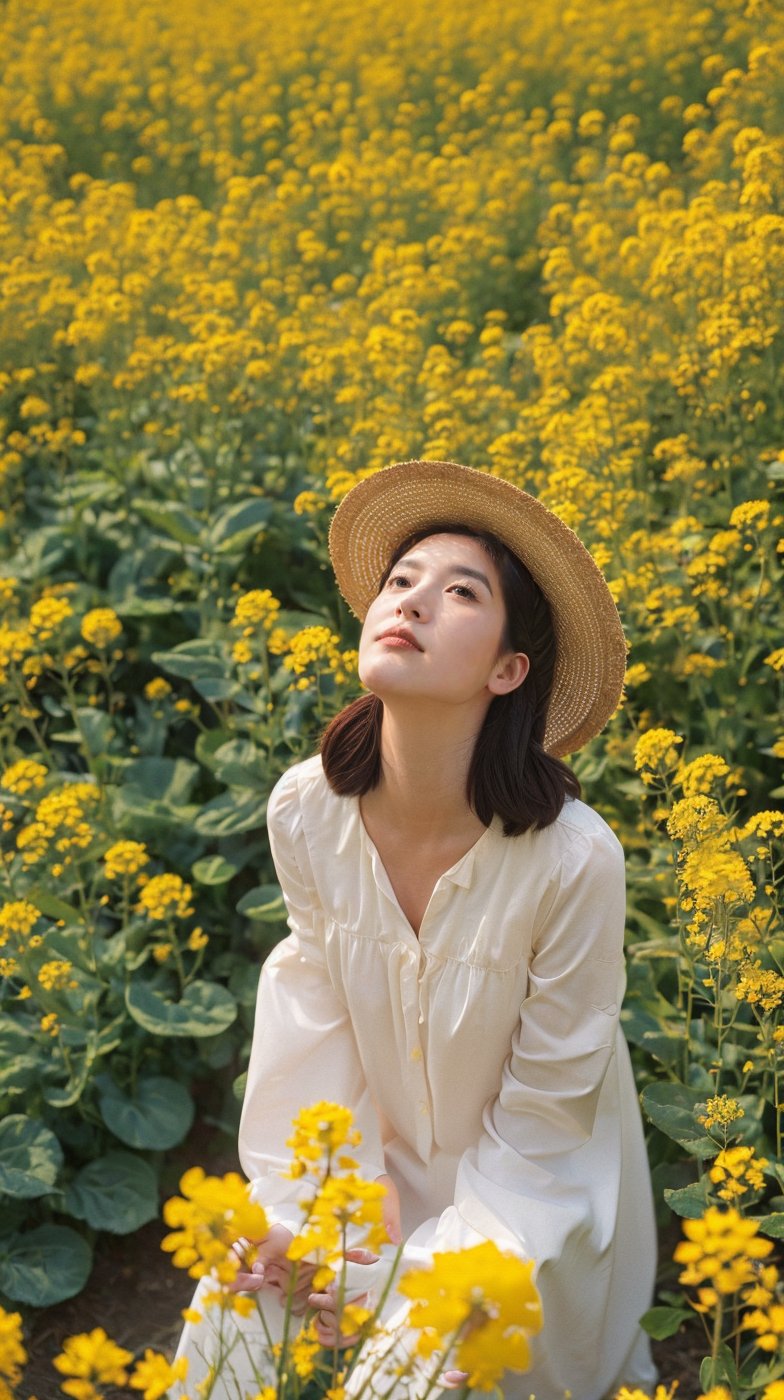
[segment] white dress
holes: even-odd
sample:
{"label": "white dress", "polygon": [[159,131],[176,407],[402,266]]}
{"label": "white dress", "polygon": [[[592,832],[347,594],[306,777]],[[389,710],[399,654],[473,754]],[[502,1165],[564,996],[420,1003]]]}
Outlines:
{"label": "white dress", "polygon": [[[618,1016],[624,990],[625,863],[620,843],[602,818],[584,802],[568,799],[558,819],[546,829],[507,839],[497,816],[471,849],[437,880],[416,938],[360,816],[359,799],[334,795],[317,755],[288,769],[270,795],[267,818],[271,850],[289,914],[290,934],[272,951],[262,970],[239,1144],[242,1166],[271,1217],[298,1228],[298,1184],[282,1175],[292,1156],[285,1144],[296,1111],[322,1098],[351,1106],[364,1139],[356,1154],[368,1180],[388,1171],[401,1191],[404,1266],[426,1263],[433,1253],[489,1240],[535,1261],[545,1325],[532,1344],[532,1369],[523,1376],[506,1373],[502,1393],[511,1400],[600,1400],[621,1385],[653,1386],[657,1376],[638,1319],[652,1302],[656,1241],[649,1171],[633,1074]],[[383,1313],[389,1330],[401,1327],[407,1306],[394,1290]],[[178,1353],[194,1360],[187,1392],[199,1373],[194,1328],[186,1326]]]}

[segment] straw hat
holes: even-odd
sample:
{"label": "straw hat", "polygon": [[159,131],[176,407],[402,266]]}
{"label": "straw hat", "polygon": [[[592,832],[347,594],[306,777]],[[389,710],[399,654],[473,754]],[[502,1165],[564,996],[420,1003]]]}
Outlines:
{"label": "straw hat", "polygon": [[416,460],[392,464],[357,483],[340,502],[329,527],[329,550],[338,586],[348,605],[361,621],[378,592],[379,581],[395,549],[413,532],[428,525],[464,524],[495,533],[525,564],[549,601],[555,630],[557,658],[544,747],[556,757],[572,753],[601,731],[621,698],[627,649],[619,616],[604,576],[574,532],[534,497],[505,480],[482,471],[451,462]]}

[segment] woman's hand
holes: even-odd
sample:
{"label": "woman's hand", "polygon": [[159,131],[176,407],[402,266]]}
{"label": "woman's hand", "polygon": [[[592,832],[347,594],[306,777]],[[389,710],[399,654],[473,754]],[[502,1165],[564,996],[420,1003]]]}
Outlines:
{"label": "woman's hand", "polygon": [[[287,1258],[287,1250],[294,1236],[292,1232],[282,1225],[273,1225],[264,1239],[258,1243],[240,1239],[232,1248],[242,1264],[249,1248],[256,1247],[257,1256],[249,1271],[241,1269],[228,1287],[230,1292],[258,1292],[265,1288],[275,1292],[281,1306],[285,1307],[295,1263]],[[306,1310],[316,1265],[301,1260],[297,1267],[297,1282],[291,1298],[291,1310],[294,1315],[302,1315]]]}
{"label": "woman's hand", "polygon": [[[337,1298],[339,1286],[337,1281],[333,1281],[321,1292],[311,1292],[308,1298],[308,1306],[316,1310],[314,1321],[314,1327],[320,1346],[327,1348],[345,1348],[355,1345],[359,1338],[359,1332],[345,1336],[341,1331],[337,1314]],[[360,1248],[346,1250],[344,1257],[347,1261],[362,1264],[374,1263],[379,1257],[369,1250]],[[370,1306],[370,1294],[366,1293],[346,1301],[361,1307]]]}

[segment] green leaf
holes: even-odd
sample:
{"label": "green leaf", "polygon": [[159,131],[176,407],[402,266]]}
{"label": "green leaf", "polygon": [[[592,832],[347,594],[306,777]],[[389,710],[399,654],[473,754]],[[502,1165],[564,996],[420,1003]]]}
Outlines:
{"label": "green leaf", "polygon": [[192,1037],[201,1038],[216,1035],[233,1023],[237,1014],[237,1004],[228,991],[218,984],[198,981],[189,984],[179,1001],[169,999],[147,982],[137,981],[131,983],[126,991],[126,1004],[133,1019],[146,1030],[155,1035],[171,1037]]}
{"label": "green leaf", "polygon": [[219,514],[207,533],[206,544],[223,552],[241,548],[263,530],[273,512],[273,501],[262,497],[254,497],[233,504]]}
{"label": "green leaf", "polygon": [[200,884],[211,886],[225,884],[238,873],[239,867],[230,863],[222,855],[215,855],[201,858],[195,862],[191,868],[192,877]]}
{"label": "green leaf", "polygon": [[132,507],[151,525],[165,535],[183,544],[194,545],[200,543],[201,533],[201,523],[176,501],[150,501],[137,498],[132,501]]}
{"label": "green leaf", "polygon": [[215,752],[213,760],[215,774],[219,780],[227,785],[262,790],[266,796],[271,788],[269,761],[265,753],[250,741],[243,739],[235,739],[224,744]]}
{"label": "green leaf", "polygon": [[44,1060],[44,1054],[32,1035],[27,1033],[6,1015],[0,1017],[0,1094],[9,1096],[24,1092],[38,1080]]}
{"label": "green leaf", "polygon": [[113,1134],[128,1146],[138,1149],[168,1150],[183,1140],[192,1125],[194,1114],[194,1105],[185,1087],[173,1079],[162,1076],[150,1076],[138,1079],[132,1096],[120,1089],[108,1075],[100,1075],[97,1081],[99,1092],[99,1108],[104,1122]]}
{"label": "green leaf", "polygon": [[697,1104],[704,1101],[705,1095],[678,1083],[655,1083],[646,1087],[641,1096],[642,1106],[649,1119],[666,1134],[677,1142],[691,1154],[700,1158],[716,1155],[719,1149],[717,1143],[706,1134],[701,1134],[694,1116],[694,1109]]}
{"label": "green leaf", "polygon": [[254,829],[263,829],[267,804],[267,797],[261,798],[254,793],[243,800],[238,800],[236,794],[229,791],[212,799],[203,806],[194,823],[195,829],[202,835],[214,837],[222,837]]}
{"label": "green leaf", "polygon": [[155,1218],[158,1212],[157,1176],[151,1166],[140,1157],[121,1151],[115,1151],[88,1163],[77,1175],[64,1194],[64,1209],[77,1219],[86,1221],[92,1228],[116,1234],[128,1234]]}
{"label": "green leaf", "polygon": [[665,1200],[673,1212],[681,1218],[698,1219],[702,1217],[708,1204],[706,1185],[701,1182],[691,1184],[681,1189],[665,1188],[663,1194]]}
{"label": "green leaf", "polygon": [[224,679],[231,668],[221,648],[221,642],[205,638],[200,638],[186,642],[167,652],[152,652],[152,661],[166,671],[181,678],[193,681],[206,678]]}
{"label": "green leaf", "polygon": [[32,887],[25,896],[47,917],[56,920],[62,920],[67,924],[82,924],[82,917],[78,910],[66,901],[59,898],[38,887]]}
{"label": "green leaf", "polygon": [[184,758],[146,757],[135,760],[126,767],[122,792],[135,794],[148,801],[160,802],[175,808],[181,808],[188,800],[200,773],[199,765]]}
{"label": "green leaf", "polygon": [[246,893],[238,902],[236,906],[237,911],[255,921],[267,922],[279,919],[285,915],[285,906],[279,886],[274,884],[255,887]]}
{"label": "green leaf", "polygon": [[60,1109],[73,1106],[81,1097],[90,1075],[96,1052],[91,1048],[90,1052],[81,1056],[73,1067],[72,1071],[65,1085],[59,1086],[46,1085],[43,1090],[43,1097],[50,1106]]}
{"label": "green leaf", "polygon": [[662,1340],[674,1335],[679,1331],[683,1323],[694,1316],[692,1311],[684,1308],[657,1306],[648,1310],[640,1320],[640,1324],[648,1335],[657,1340]]}
{"label": "green leaf", "polygon": [[0,1243],[0,1291],[14,1301],[38,1307],[52,1306],[79,1293],[86,1284],[92,1265],[92,1252],[87,1242],[80,1234],[66,1226],[46,1224],[27,1232],[11,1236]]}
{"label": "green leaf", "polygon": [[776,1212],[763,1217],[758,1220],[758,1228],[760,1232],[773,1238],[781,1239],[784,1238],[784,1212]]}
{"label": "green leaf", "polygon": [[7,1116],[0,1124],[0,1191],[13,1197],[34,1198],[49,1194],[54,1188],[63,1159],[63,1152],[57,1137],[39,1121],[21,1114]]}

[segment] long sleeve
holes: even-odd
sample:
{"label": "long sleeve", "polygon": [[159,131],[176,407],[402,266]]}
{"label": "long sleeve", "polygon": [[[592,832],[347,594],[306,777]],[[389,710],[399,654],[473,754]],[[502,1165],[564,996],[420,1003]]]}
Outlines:
{"label": "long sleeve", "polygon": [[291,1151],[286,1146],[295,1113],[317,1101],[328,1100],[351,1108],[363,1139],[355,1154],[365,1177],[372,1180],[385,1170],[377,1114],[366,1086],[346,1006],[332,985],[323,952],[323,914],[312,880],[297,791],[296,772],[292,768],[279,780],[270,796],[267,811],[267,828],[274,863],[288,912],[289,935],[271,952],[262,968],[256,1006],[255,1024],[239,1133],[239,1156],[257,1201],[270,1208],[270,1216],[296,1230],[302,1219],[297,1203],[302,1187],[284,1175],[291,1162]]}

